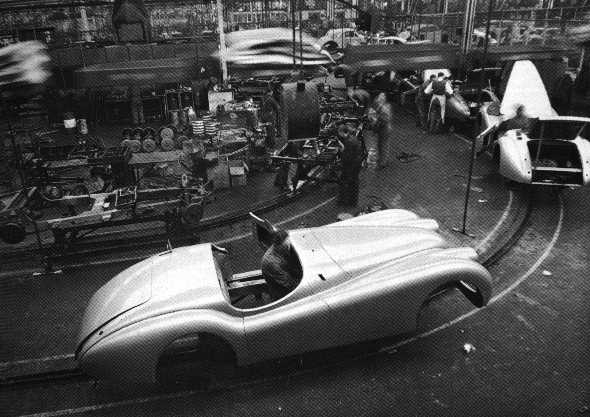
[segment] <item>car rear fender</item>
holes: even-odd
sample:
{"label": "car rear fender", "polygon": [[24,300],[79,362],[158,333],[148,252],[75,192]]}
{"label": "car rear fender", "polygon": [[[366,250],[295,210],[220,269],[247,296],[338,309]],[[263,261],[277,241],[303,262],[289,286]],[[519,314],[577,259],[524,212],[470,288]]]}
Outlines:
{"label": "car rear fender", "polygon": [[[351,343],[386,336],[413,331],[416,327],[418,316],[422,308],[436,294],[449,287],[455,287],[473,289],[471,300],[482,307],[487,303],[491,294],[491,277],[484,267],[470,259],[442,256],[434,252],[428,255],[422,254],[411,257],[403,261],[385,265],[339,286],[333,291],[325,294],[326,300],[339,326],[341,340],[346,343]],[[460,254],[470,257],[471,253]]]}
{"label": "car rear fender", "polygon": [[242,318],[234,317],[219,312],[207,310],[191,310],[170,313],[149,319],[142,322],[133,324],[107,336],[90,347],[79,359],[80,366],[86,373],[101,379],[109,379],[119,382],[128,383],[153,384],[156,379],[156,370],[159,359],[169,345],[175,341],[188,335],[202,333],[212,334],[227,342],[233,350],[238,360],[245,355],[244,332]]}
{"label": "car rear fender", "polygon": [[[436,296],[448,289],[452,288],[456,288],[475,306],[479,308],[485,306],[488,302],[491,296],[492,287],[490,274],[483,266],[476,262],[466,259],[452,258],[444,266],[439,264],[436,267],[437,272],[430,275],[427,279],[421,290],[420,298],[422,301],[421,308],[432,300]],[[464,253],[466,257],[471,255]]]}

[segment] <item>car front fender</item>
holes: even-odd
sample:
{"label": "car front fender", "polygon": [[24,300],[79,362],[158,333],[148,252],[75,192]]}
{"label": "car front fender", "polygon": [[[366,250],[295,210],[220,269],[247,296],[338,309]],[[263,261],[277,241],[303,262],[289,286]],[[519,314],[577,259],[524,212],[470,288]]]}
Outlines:
{"label": "car front fender", "polygon": [[519,183],[532,183],[532,168],[531,161],[526,138],[518,139],[516,135],[510,132],[499,138],[497,142],[498,151],[500,152],[499,167],[499,173],[503,176]]}
{"label": "car front fender", "polygon": [[160,357],[164,351],[172,342],[189,334],[202,333],[213,334],[221,338],[231,345],[237,358],[246,354],[244,338],[243,320],[223,313],[209,310],[187,310],[162,315],[127,326],[101,339],[85,351],[78,359],[81,369],[88,374],[100,379],[106,379],[117,382],[139,384],[154,384],[156,376],[156,368]]}
{"label": "car front fender", "polygon": [[577,146],[580,157],[582,168],[583,181],[583,185],[590,185],[590,141],[586,139],[578,138],[573,141]]}

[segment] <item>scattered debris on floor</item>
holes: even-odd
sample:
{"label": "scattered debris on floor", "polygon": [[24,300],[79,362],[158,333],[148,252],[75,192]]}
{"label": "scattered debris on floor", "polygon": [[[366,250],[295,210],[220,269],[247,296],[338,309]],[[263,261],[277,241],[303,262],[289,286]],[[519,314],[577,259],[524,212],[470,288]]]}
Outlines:
{"label": "scattered debris on floor", "polygon": [[397,155],[397,159],[401,161],[402,162],[407,163],[415,161],[421,158],[422,157],[420,154],[404,152],[402,152]]}
{"label": "scattered debris on floor", "polygon": [[465,343],[463,346],[463,351],[465,354],[469,354],[475,351],[476,349],[473,345],[469,343]]}
{"label": "scattered debris on floor", "polygon": [[[483,188],[475,186],[472,186],[470,187],[471,191],[481,193],[484,191]],[[465,188],[467,188],[467,183],[466,185],[465,183],[461,185]]]}

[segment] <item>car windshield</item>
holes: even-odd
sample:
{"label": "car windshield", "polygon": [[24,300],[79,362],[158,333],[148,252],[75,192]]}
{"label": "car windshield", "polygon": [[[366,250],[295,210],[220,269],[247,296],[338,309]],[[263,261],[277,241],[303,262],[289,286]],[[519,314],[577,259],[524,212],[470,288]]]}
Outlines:
{"label": "car windshield", "polygon": [[580,121],[564,120],[549,120],[537,122],[531,131],[528,137],[535,139],[561,139],[572,140],[577,137],[590,138],[590,123]]}

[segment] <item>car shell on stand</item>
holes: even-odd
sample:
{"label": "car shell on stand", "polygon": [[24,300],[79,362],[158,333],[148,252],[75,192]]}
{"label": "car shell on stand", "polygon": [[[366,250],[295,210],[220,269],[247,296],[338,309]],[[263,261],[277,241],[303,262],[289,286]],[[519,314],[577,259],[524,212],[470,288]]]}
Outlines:
{"label": "car shell on stand", "polygon": [[[288,295],[276,300],[268,299],[265,281],[260,270],[233,274],[226,264],[231,257],[226,250],[209,243],[173,249],[145,260],[120,273],[96,292],[85,311],[75,356],[81,368],[92,376],[120,382],[153,383],[161,376],[162,366],[169,356],[207,363],[202,369],[215,374],[217,366],[233,361],[239,366],[286,356],[409,332],[415,329],[419,313],[426,302],[446,288],[458,288],[477,308],[486,305],[491,295],[491,278],[489,272],[476,261],[476,252],[470,248],[450,248],[439,233],[437,221],[421,218],[406,210],[385,210],[320,227],[292,230],[288,232],[293,254],[297,259],[299,284]],[[252,214],[254,233],[263,248],[267,248],[277,228],[267,221]],[[214,352],[226,352],[224,359]]]}

